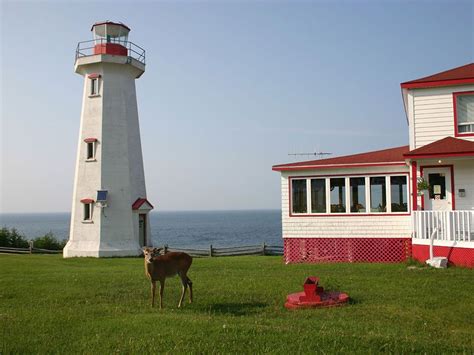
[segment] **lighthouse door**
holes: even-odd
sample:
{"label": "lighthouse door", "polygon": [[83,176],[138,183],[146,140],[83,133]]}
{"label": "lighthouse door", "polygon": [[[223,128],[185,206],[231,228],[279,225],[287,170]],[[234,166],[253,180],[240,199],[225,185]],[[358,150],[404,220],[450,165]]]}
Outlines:
{"label": "lighthouse door", "polygon": [[146,214],[139,214],[139,241],[140,247],[143,247],[147,245],[147,241],[146,230],[147,230],[146,225]]}

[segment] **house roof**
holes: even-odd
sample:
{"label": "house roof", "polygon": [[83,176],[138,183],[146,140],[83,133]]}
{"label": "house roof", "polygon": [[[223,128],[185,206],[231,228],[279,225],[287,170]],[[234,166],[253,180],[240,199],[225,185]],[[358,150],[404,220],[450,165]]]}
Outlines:
{"label": "house roof", "polygon": [[434,158],[445,157],[468,156],[474,156],[474,142],[456,138],[452,137],[447,137],[442,139],[426,145],[419,148],[411,151],[403,155],[407,158]]}
{"label": "house roof", "polygon": [[135,210],[137,210],[145,203],[149,204],[153,210],[154,206],[145,198],[138,198],[132,205],[132,209]]}
{"label": "house roof", "polygon": [[465,65],[441,72],[425,77],[414,80],[401,83],[401,87],[407,89],[422,88],[433,87],[448,86],[457,85],[470,84],[474,83],[474,63],[470,63]]}
{"label": "house roof", "polygon": [[376,166],[405,165],[405,161],[404,154],[409,152],[409,146],[402,146],[393,148],[357,154],[338,157],[325,159],[283,164],[273,166],[272,170],[276,171],[299,170],[321,169],[340,168],[350,168]]}

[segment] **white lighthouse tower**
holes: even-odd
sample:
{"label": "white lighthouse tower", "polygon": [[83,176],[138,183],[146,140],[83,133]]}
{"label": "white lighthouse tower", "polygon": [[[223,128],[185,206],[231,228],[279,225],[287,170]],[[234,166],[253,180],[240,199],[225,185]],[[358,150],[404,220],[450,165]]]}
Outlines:
{"label": "white lighthouse tower", "polygon": [[128,41],[129,28],[124,24],[107,21],[94,24],[91,30],[95,36],[93,40],[79,43],[76,51],[75,72],[84,77],[83,97],[75,176],[69,241],[64,249],[64,257],[98,257],[139,255],[141,247],[150,244],[150,227],[148,214],[154,207],[147,201],[140,136],[135,81],[145,72],[145,50]]}

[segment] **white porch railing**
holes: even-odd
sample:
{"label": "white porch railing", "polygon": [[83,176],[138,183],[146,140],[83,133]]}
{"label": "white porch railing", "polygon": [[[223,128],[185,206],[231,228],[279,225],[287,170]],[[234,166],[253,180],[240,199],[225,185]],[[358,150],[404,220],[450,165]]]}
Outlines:
{"label": "white porch railing", "polygon": [[474,242],[474,211],[464,210],[465,211],[458,210],[460,211],[413,211],[413,237],[417,239],[424,239],[429,240],[431,235],[435,229],[437,230],[434,236],[434,240],[464,242]]}

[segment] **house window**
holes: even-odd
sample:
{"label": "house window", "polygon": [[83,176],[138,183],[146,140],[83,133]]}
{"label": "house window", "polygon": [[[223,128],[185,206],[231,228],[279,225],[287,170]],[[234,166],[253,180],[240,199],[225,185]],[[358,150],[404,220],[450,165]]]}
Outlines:
{"label": "house window", "polygon": [[90,81],[90,94],[91,96],[98,95],[99,93],[99,78],[91,78]]}
{"label": "house window", "polygon": [[408,212],[407,193],[407,176],[390,176],[391,200],[391,212]]}
{"label": "house window", "polygon": [[330,199],[331,213],[346,213],[346,204],[345,200],[346,192],[345,182],[345,178],[330,178]]}
{"label": "house window", "polygon": [[406,214],[408,210],[408,176],[391,174],[381,176],[373,174],[376,176],[319,177],[300,177],[290,178],[291,214],[300,215],[358,215],[366,213],[387,214]]}
{"label": "house window", "polygon": [[307,213],[307,184],[306,179],[299,179],[297,180],[292,180],[292,213]]}
{"label": "house window", "polygon": [[386,180],[385,176],[376,177],[370,177],[370,200],[371,212],[379,213],[380,212],[386,212]]}
{"label": "house window", "polygon": [[311,213],[326,213],[326,184],[325,179],[311,179]]}
{"label": "house window", "polygon": [[455,103],[455,120],[457,125],[456,129],[458,134],[465,134],[474,133],[474,92],[470,92],[466,93],[454,93]]}
{"label": "house window", "polygon": [[350,179],[350,194],[351,208],[351,212],[356,213],[366,212],[366,200],[365,193],[366,195],[365,181],[365,177],[354,177]]}

